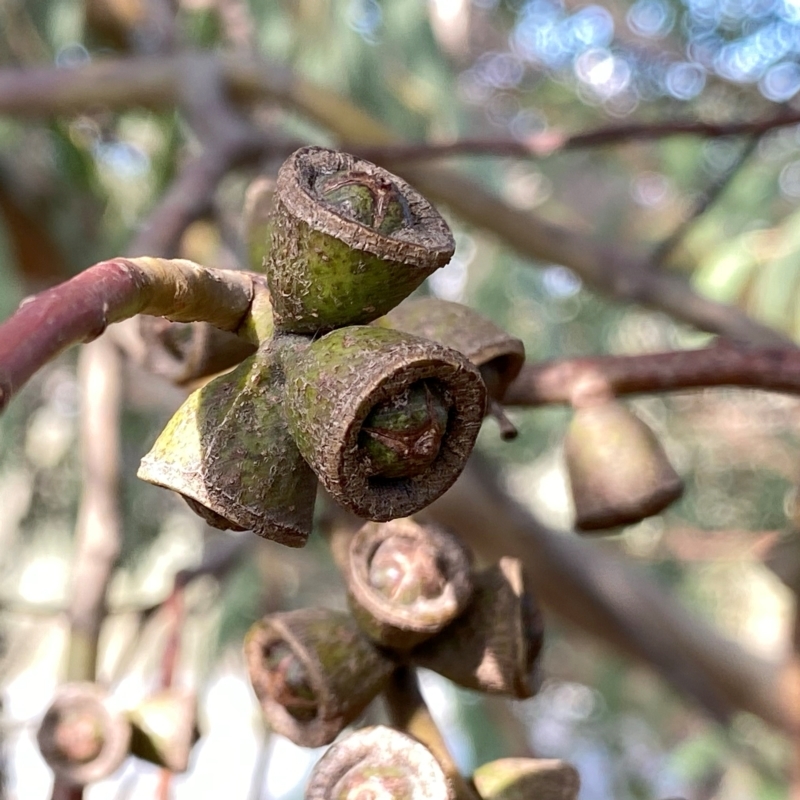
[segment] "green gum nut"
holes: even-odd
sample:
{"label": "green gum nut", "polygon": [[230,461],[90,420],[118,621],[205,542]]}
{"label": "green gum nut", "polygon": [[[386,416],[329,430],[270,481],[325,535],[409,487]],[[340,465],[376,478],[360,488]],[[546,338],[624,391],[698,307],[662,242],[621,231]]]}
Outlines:
{"label": "green gum nut", "polygon": [[295,351],[286,362],[286,418],[299,449],[330,494],[343,506],[366,519],[383,521],[413,514],[440,496],[457,479],[473,447],[485,411],[486,393],[479,371],[462,354],[433,342],[389,329],[354,326],[331,332],[302,351]]}
{"label": "green gum nut", "polygon": [[375,165],[351,155],[317,147],[308,147],[297,151],[280,167],[269,229],[269,252],[266,258],[267,277],[272,295],[277,328],[288,332],[312,334],[347,325],[368,323],[388,312],[418,287],[427,276],[448,262],[454,251],[454,240],[447,225],[431,204],[403,180]]}
{"label": "green gum nut", "polygon": [[456,796],[454,789],[435,757],[420,741],[402,732],[383,726],[375,726],[361,729],[335,743],[319,760],[310,776],[305,795],[306,800],[455,800]]}
{"label": "green gum nut", "polygon": [[221,529],[252,530],[259,535],[293,547],[304,546],[311,529],[317,484],[316,477],[302,457],[288,429],[284,414],[283,398],[284,384],[283,358],[289,353],[308,346],[304,339],[283,336],[271,341],[233,371],[214,380],[192,394],[177,411],[142,462],[138,474],[145,481],[177,491],[210,525]]}
{"label": "green gum nut", "polygon": [[577,409],[567,431],[564,442],[565,459],[576,513],[575,526],[582,531],[601,530],[638,522],[661,511],[681,496],[684,487],[653,431],[627,408],[616,400],[609,400],[598,404]]}
{"label": "green gum nut", "polygon": [[245,638],[244,653],[250,682],[271,728],[300,746],[318,747],[329,743],[366,708],[385,686],[395,667],[395,663],[363,636],[354,620],[346,613],[320,608],[306,608],[269,615],[251,627]]}
{"label": "green gum nut", "polygon": [[473,782],[483,800],[564,800],[577,800],[580,787],[580,779],[577,770],[568,762],[556,759],[504,758],[484,764],[476,769],[473,775]]}
{"label": "green gum nut", "polygon": [[378,324],[432,340],[462,353],[482,371],[490,398],[501,401],[507,388],[521,370],[525,357],[524,345],[520,339],[514,337],[474,310],[461,304],[442,300],[434,297],[424,297],[406,301],[383,317]]}

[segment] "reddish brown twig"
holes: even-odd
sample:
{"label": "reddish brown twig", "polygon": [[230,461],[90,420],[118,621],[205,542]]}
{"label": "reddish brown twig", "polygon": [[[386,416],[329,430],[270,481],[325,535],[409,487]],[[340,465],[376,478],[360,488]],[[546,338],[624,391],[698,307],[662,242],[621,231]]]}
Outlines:
{"label": "reddish brown twig", "polygon": [[486,139],[468,138],[447,142],[402,143],[359,147],[358,152],[362,157],[376,161],[407,162],[438,159],[459,156],[542,157],[565,151],[623,144],[631,142],[651,141],[678,136],[693,136],[703,138],[717,138],[731,136],[757,136],[779,127],[797,124],[800,120],[800,114],[792,112],[751,121],[718,124],[692,120],[675,121],[669,120],[653,123],[636,123],[600,127],[596,129],[572,134],[553,129],[518,140],[491,138]]}
{"label": "reddish brown twig", "polygon": [[204,268],[187,261],[144,258],[136,259],[119,258],[100,263],[62,284],[25,300],[15,314],[0,327],[0,412],[25,382],[42,366],[71,345],[96,339],[109,324],[142,313],[184,322],[202,320],[228,331],[239,332],[248,326],[249,315],[254,299],[266,290],[264,281],[257,275]]}
{"label": "reddish brown twig", "polygon": [[535,364],[526,364],[507,392],[503,404],[517,406],[534,406],[572,403],[579,394],[606,390],[616,395],[667,392],[717,386],[732,386],[800,394],[800,350],[736,347],[729,344],[721,344],[710,348],[629,356],[605,356],[573,359]]}

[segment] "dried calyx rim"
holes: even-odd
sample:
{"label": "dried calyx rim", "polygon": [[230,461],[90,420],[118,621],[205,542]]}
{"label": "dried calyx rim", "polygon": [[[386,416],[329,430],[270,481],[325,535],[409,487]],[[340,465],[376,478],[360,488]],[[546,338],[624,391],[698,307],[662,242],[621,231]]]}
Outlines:
{"label": "dried calyx rim", "polygon": [[295,611],[269,615],[251,627],[245,639],[245,656],[252,686],[271,727],[300,746],[315,747],[330,743],[345,727],[357,717],[385,685],[394,668],[394,663],[364,636],[350,615],[326,609],[300,609]]}
{"label": "dried calyx rim", "polygon": [[450,487],[463,468],[475,442],[485,409],[485,388],[477,368],[459,353],[430,341],[389,329],[353,326],[328,333],[286,363],[286,418],[299,449],[333,498],[362,518],[383,521],[418,512]]}
{"label": "dried calyx rim", "polygon": [[470,555],[459,538],[445,529],[429,523],[421,524],[411,519],[399,519],[384,524],[368,523],[357,532],[351,541],[346,575],[351,608],[363,631],[380,644],[397,649],[408,649],[436,634],[453,621],[468,606],[473,590]]}

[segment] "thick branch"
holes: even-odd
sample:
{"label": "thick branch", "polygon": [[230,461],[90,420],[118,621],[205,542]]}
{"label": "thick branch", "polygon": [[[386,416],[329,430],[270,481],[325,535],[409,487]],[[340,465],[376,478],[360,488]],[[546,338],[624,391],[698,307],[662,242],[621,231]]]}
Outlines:
{"label": "thick branch", "polygon": [[[33,70],[6,70],[0,73],[0,113],[21,117],[38,117],[81,112],[93,107],[117,110],[137,105],[159,108],[177,105],[181,98],[181,64],[197,65],[216,61],[217,57],[209,55],[182,55],[178,56],[121,59],[97,62],[77,69],[44,68]],[[364,153],[374,155],[376,160],[390,159],[407,161],[456,155],[479,154],[510,156],[545,155],[556,151],[601,146],[630,141],[647,141],[682,135],[713,138],[762,134],[772,129],[800,123],[800,112],[790,111],[761,119],[727,123],[712,123],[696,120],[666,120],[658,122],[603,126],[593,130],[571,134],[552,130],[530,138],[526,141],[478,139],[441,143],[393,143],[383,134],[384,145],[364,149]],[[227,81],[239,99],[248,100],[268,96],[295,104],[299,99],[306,105],[317,103],[316,88],[297,80],[290,71],[249,58],[229,57],[220,60]],[[340,101],[326,92],[331,99],[316,116],[328,116]],[[374,138],[376,123],[371,120],[367,130],[361,132],[361,138]]]}
{"label": "thick branch", "polygon": [[162,316],[180,322],[207,321],[223,330],[252,335],[250,312],[254,302],[260,300],[267,291],[263,279],[254,274],[204,268],[188,261],[144,258],[134,259],[119,258],[100,263],[62,284],[23,301],[16,313],[0,327],[0,410],[39,368],[71,345],[96,339],[109,324],[139,314]]}
{"label": "thick branch", "polygon": [[[777,332],[748,318],[739,310],[697,295],[681,276],[651,269],[646,255],[608,247],[507,204],[475,182],[448,170],[401,168],[397,170],[425,195],[444,203],[464,219],[497,234],[525,256],[570,267],[590,285],[618,299],[643,303],[705,330],[761,345],[787,345],[789,340]],[[182,91],[181,75],[210,56],[100,62],[73,71],[45,70],[0,75],[0,113],[35,116],[71,113],[99,106],[117,109],[140,105],[162,108],[179,102]],[[397,142],[391,131],[358,108],[328,90],[303,81],[287,70],[249,59],[229,58],[220,60],[223,77],[235,100],[247,101],[268,99],[294,108],[334,132],[350,148],[391,145]]]}
{"label": "thick branch", "polygon": [[646,256],[599,244],[590,238],[549,222],[510,205],[472,180],[442,169],[430,167],[426,169],[398,169],[400,173],[424,194],[448,206],[463,219],[494,233],[523,255],[548,263],[557,263],[570,267],[590,286],[619,300],[639,303],[665,312],[700,329],[741,341],[764,346],[786,346],[791,344],[789,339],[777,331],[753,320],[737,308],[719,303],[696,293],[682,276],[651,268]]}
{"label": "thick branch", "polygon": [[503,404],[515,406],[534,406],[571,403],[578,394],[607,390],[616,395],[665,392],[716,386],[731,386],[800,394],[800,350],[790,349],[741,348],[722,344],[711,348],[627,356],[606,356],[526,364],[505,395]]}

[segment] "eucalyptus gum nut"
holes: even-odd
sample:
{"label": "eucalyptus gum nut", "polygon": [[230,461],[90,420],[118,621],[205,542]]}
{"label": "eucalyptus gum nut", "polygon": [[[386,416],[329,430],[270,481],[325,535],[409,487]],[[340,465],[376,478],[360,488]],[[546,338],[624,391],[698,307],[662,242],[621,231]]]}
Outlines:
{"label": "eucalyptus gum nut", "polygon": [[[432,205],[403,180],[375,165],[351,155],[317,147],[307,147],[292,154],[279,171],[270,227],[270,242],[266,268],[277,329],[297,333],[314,334],[346,325],[367,323],[385,314],[417,288],[428,275],[448,262],[454,251],[454,241],[447,225]],[[353,218],[365,213],[374,223],[376,209],[366,209],[357,196],[350,208],[338,210],[321,195],[318,187],[326,177],[347,172],[370,176],[376,181],[393,185],[400,199],[389,198],[387,208],[379,210],[379,225],[377,230]],[[398,220],[398,204],[403,218]]]}
{"label": "eucalyptus gum nut", "polygon": [[435,671],[463,687],[487,693],[505,695],[521,699],[532,696],[539,688],[538,659],[543,640],[542,618],[534,599],[528,588],[525,573],[520,560],[504,557],[499,562],[474,577],[474,594],[466,610],[441,632],[412,650],[408,656],[410,663]]}
{"label": "eucalyptus gum nut", "polygon": [[399,650],[406,650],[439,633],[465,610],[473,594],[470,553],[455,534],[439,526],[429,523],[422,524],[407,518],[384,523],[367,523],[351,539],[345,573],[350,607],[363,632],[381,645]]}
{"label": "eucalyptus gum nut", "polygon": [[[355,720],[385,686],[395,667],[395,663],[363,636],[350,614],[326,609],[301,609],[269,615],[251,627],[245,638],[244,653],[251,684],[271,728],[300,746],[315,747],[330,743],[348,724]],[[287,698],[275,678],[276,659],[270,657],[276,647],[288,648],[298,663],[300,669],[313,694],[315,713],[311,716],[292,713],[282,701]]]}
{"label": "eucalyptus gum nut", "polygon": [[[335,500],[362,518],[383,521],[413,514],[435,500],[456,480],[471,453],[485,410],[485,387],[477,369],[461,354],[430,341],[389,329],[353,326],[332,332],[312,343],[305,351],[295,351],[286,361],[286,414],[289,427],[301,453]],[[437,454],[428,469],[402,478],[373,475],[369,456],[359,447],[363,424],[372,410],[421,381],[434,383],[450,407],[446,428]]]}
{"label": "eucalyptus gum nut", "polygon": [[576,768],[566,761],[554,759],[504,758],[484,764],[476,769],[473,775],[473,782],[483,800],[577,800],[580,787],[580,778]]}
{"label": "eucalyptus gum nut", "polygon": [[259,535],[293,547],[304,546],[311,529],[317,484],[317,478],[302,457],[287,427],[283,407],[284,376],[282,359],[285,353],[307,347],[304,338],[283,336],[273,340],[231,372],[212,381],[190,395],[168,424],[140,466],[139,477],[157,485],[174,490],[201,507],[201,514],[212,526],[254,531]]}
{"label": "eucalyptus gum nut", "polygon": [[88,682],[78,682],[63,685],[57,688],[55,696],[40,725],[37,735],[37,742],[42,755],[59,780],[72,785],[80,786],[106,778],[119,768],[128,754],[131,732],[129,722],[114,706],[106,690],[96,684]]}
{"label": "eucalyptus gum nut", "polygon": [[304,800],[420,800],[456,800],[454,789],[435,757],[422,743],[409,735],[385,726],[375,726],[361,729],[335,743],[317,763],[309,779]]}
{"label": "eucalyptus gum nut", "polygon": [[130,750],[132,755],[175,773],[185,772],[188,768],[189,759],[192,747],[197,739],[196,714],[196,698],[193,692],[174,688],[161,690],[146,698],[126,714],[132,726],[132,733]]}
{"label": "eucalyptus gum nut", "polygon": [[432,340],[463,353],[471,362],[482,369],[489,396],[497,400],[502,400],[507,388],[521,370],[525,357],[524,345],[521,340],[511,335],[477,312],[467,306],[433,297],[409,299],[388,313],[378,324]]}
{"label": "eucalyptus gum nut", "polygon": [[681,479],[670,464],[660,443],[650,428],[623,405],[614,399],[599,404],[577,409],[567,431],[564,442],[565,459],[576,512],[575,526],[580,530],[600,530],[636,522],[658,513],[680,497],[684,487]]}

